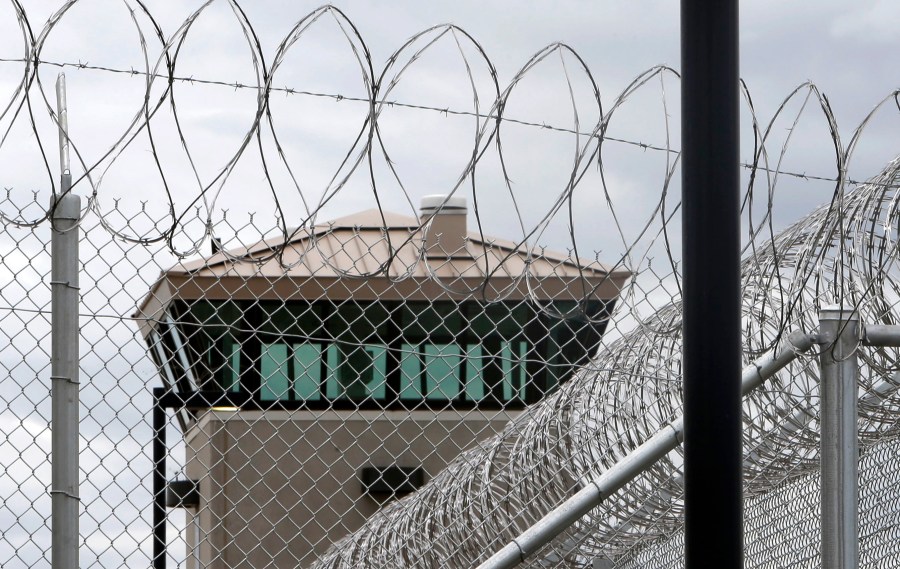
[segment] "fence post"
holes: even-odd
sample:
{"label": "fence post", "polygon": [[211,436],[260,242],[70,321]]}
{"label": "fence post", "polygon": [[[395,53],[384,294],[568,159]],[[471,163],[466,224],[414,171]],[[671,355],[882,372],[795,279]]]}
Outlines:
{"label": "fence post", "polygon": [[822,308],[819,315],[821,340],[823,349],[820,356],[821,374],[820,384],[821,418],[821,553],[823,569],[856,569],[858,565],[858,443],[857,420],[858,365],[855,351],[859,343],[858,315],[853,311],[832,306]]}
{"label": "fence post", "polygon": [[165,500],[166,484],[166,426],[167,418],[165,409],[162,405],[161,399],[166,392],[166,388],[153,388],[153,397],[152,426],[154,436],[152,447],[153,473],[152,477],[153,499],[152,518],[153,548],[152,569],[166,569],[167,525]]}
{"label": "fence post", "polygon": [[79,505],[79,343],[78,223],[81,205],[80,197],[69,192],[70,174],[63,174],[61,195],[52,202],[51,255],[51,393],[52,407],[51,428],[52,445],[51,526],[52,530],[51,559],[53,569],[74,569],[78,568]]}
{"label": "fence post", "polygon": [[741,291],[740,144],[739,11],[738,0],[681,0],[681,123],[683,326],[682,366],[685,434],[684,463],[685,567],[689,569],[740,569],[743,565],[741,356]]}

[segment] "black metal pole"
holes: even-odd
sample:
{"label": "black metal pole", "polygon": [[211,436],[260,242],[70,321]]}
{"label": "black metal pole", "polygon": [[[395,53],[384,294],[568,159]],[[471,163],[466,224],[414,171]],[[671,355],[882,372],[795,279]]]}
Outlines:
{"label": "black metal pole", "polygon": [[685,557],[687,569],[737,569],[743,566],[742,526],[741,443],[741,341],[740,337],[739,90],[738,0],[681,0],[683,288],[683,357],[685,444]]}
{"label": "black metal pole", "polygon": [[153,510],[152,514],[153,532],[153,550],[152,569],[166,569],[166,518],[165,491],[166,479],[165,475],[166,455],[166,413],[161,401],[167,390],[163,388],[153,388],[153,397],[152,426],[154,433],[152,448],[153,472],[152,478],[153,496]]}

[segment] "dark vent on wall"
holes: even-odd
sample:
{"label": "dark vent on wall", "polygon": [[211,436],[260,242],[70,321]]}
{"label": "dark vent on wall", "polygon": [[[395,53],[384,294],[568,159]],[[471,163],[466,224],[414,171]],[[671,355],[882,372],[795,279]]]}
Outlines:
{"label": "dark vent on wall", "polygon": [[166,488],[165,499],[165,505],[170,508],[186,508],[199,506],[199,482],[195,480],[176,480],[170,482]]}
{"label": "dark vent on wall", "polygon": [[362,489],[364,493],[383,495],[402,495],[411,493],[424,485],[425,479],[424,470],[420,467],[380,466],[368,466],[361,470]]}

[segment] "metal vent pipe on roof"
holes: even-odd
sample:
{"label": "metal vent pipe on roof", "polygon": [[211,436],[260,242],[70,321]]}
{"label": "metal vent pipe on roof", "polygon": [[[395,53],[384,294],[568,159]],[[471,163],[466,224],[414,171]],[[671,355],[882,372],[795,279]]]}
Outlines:
{"label": "metal vent pipe on roof", "polygon": [[426,257],[439,257],[444,258],[457,257],[466,255],[467,221],[467,207],[466,198],[461,196],[429,195],[423,197],[420,206],[420,220],[423,224],[423,228]]}

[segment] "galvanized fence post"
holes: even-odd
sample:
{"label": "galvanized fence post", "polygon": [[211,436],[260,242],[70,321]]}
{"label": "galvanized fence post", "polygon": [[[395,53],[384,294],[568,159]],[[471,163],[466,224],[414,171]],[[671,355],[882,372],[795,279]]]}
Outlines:
{"label": "galvanized fence post", "polygon": [[51,494],[51,565],[53,569],[77,569],[79,561],[78,553],[80,500],[79,493],[79,317],[80,294],[79,289],[79,221],[81,210],[81,198],[71,192],[65,75],[60,74],[56,83],[61,176],[59,194],[54,196],[50,205],[51,235]]}
{"label": "galvanized fence post", "polygon": [[858,316],[855,312],[835,307],[824,307],[819,314],[821,339],[823,348],[820,358],[821,372],[820,389],[821,411],[821,552],[823,569],[856,569],[858,565],[858,435],[857,388],[859,371],[856,350],[860,340]]}
{"label": "galvanized fence post", "polygon": [[64,173],[61,194],[52,205],[51,270],[51,387],[52,409],[51,427],[52,435],[52,525],[52,569],[74,569],[78,568],[79,512],[80,507],[79,492],[79,331],[78,224],[81,202],[80,197],[69,192],[70,176]]}

